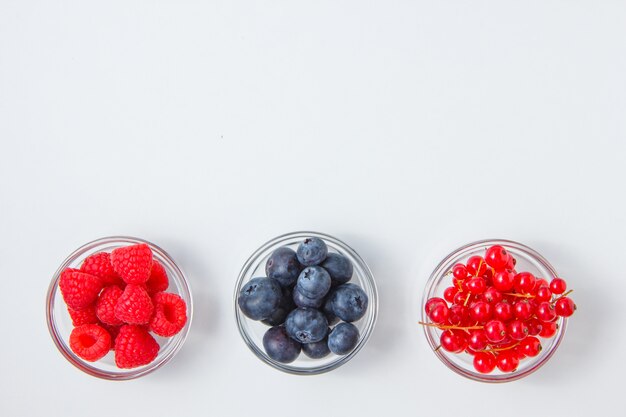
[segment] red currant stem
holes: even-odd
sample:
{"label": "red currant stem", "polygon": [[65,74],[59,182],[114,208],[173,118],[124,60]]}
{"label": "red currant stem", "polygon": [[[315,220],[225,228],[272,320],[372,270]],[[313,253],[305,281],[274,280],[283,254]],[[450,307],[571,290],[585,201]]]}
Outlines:
{"label": "red currant stem", "polygon": [[436,327],[441,330],[455,329],[456,330],[475,330],[482,329],[485,327],[483,326],[463,326],[445,325],[441,325],[434,323],[417,322],[421,325],[425,326]]}
{"label": "red currant stem", "polygon": [[474,272],[476,272],[476,276],[475,274],[474,277],[478,277],[478,272],[479,274],[480,268],[481,268],[484,261],[485,260],[481,258],[481,259],[478,266],[477,270]]}
{"label": "red currant stem", "polygon": [[567,296],[573,292],[574,291],[573,289],[566,292],[553,300],[551,303],[552,304],[556,303],[558,300]]}
{"label": "red currant stem", "polygon": [[464,306],[467,306],[469,299],[471,295],[471,293],[468,293],[466,298],[464,302]]}
{"label": "red currant stem", "polygon": [[507,350],[514,348],[520,344],[522,342],[518,342],[513,345],[501,348],[493,348],[480,350],[477,352],[495,352]]}
{"label": "red currant stem", "polygon": [[528,294],[509,293],[503,293],[503,295],[514,296],[514,297],[529,298],[533,298],[536,296]]}
{"label": "red currant stem", "polygon": [[439,345],[434,349],[434,352],[437,352],[440,348],[441,350],[441,347],[443,346]]}

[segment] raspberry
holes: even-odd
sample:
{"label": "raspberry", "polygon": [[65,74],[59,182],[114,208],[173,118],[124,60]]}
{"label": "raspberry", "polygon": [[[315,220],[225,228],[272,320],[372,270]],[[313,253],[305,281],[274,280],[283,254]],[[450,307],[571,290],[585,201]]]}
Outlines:
{"label": "raspberry", "polygon": [[126,325],[121,327],[115,343],[115,363],[120,368],[132,368],[147,364],[153,361],[158,354],[160,346],[156,341],[143,327],[135,325]]}
{"label": "raspberry", "polygon": [[72,320],[72,324],[76,327],[86,324],[94,324],[98,323],[98,318],[96,314],[95,303],[83,309],[77,310],[68,307],[68,312]]}
{"label": "raspberry", "polygon": [[185,301],[179,296],[175,294],[162,292],[156,294],[153,299],[155,306],[155,313],[150,323],[150,330],[159,336],[168,337],[175,335],[183,328],[187,321],[186,309],[187,309]]}
{"label": "raspberry", "polygon": [[128,284],[142,284],[146,282],[150,276],[152,265],[152,252],[147,244],[139,244],[130,246],[118,248],[112,251],[111,256],[111,261],[114,271]]}
{"label": "raspberry", "polygon": [[115,307],[115,316],[120,320],[129,324],[144,324],[148,323],[152,315],[154,308],[152,301],[143,286],[130,284],[126,286]]}
{"label": "raspberry", "polygon": [[87,324],[74,328],[71,333],[69,342],[71,350],[78,356],[87,361],[93,362],[105,356],[110,349],[111,343],[111,335],[103,328],[96,324]]}
{"label": "raspberry", "polygon": [[100,252],[89,256],[83,262],[80,268],[80,271],[99,277],[101,279],[104,286],[111,285],[122,285],[122,280],[113,269],[111,262],[110,254],[105,252]]}
{"label": "raspberry", "polygon": [[101,324],[101,328],[102,327],[110,334],[111,340],[111,350],[114,350],[116,339],[119,333],[121,326],[112,326],[105,324]]}
{"label": "raspberry", "polygon": [[74,269],[66,269],[61,274],[59,282],[61,293],[68,307],[75,310],[79,310],[87,307],[95,301],[102,287],[101,279],[95,276],[78,271]]}
{"label": "raspberry", "polygon": [[161,263],[154,259],[152,266],[151,273],[149,278],[146,282],[146,288],[149,294],[152,295],[158,292],[164,291],[168,288],[169,284],[169,280],[165,269]]}
{"label": "raspberry", "polygon": [[123,324],[124,322],[117,318],[115,314],[115,310],[118,300],[124,291],[120,287],[113,285],[104,288],[99,297],[96,303],[96,311],[97,317],[102,323],[113,326],[117,326]]}

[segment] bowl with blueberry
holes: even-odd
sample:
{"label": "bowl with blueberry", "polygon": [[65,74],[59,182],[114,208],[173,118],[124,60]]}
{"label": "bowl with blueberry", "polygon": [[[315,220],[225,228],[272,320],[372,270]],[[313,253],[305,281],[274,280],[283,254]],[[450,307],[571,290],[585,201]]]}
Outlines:
{"label": "bowl with blueberry", "polygon": [[235,315],[237,324],[242,337],[249,348],[257,357],[274,368],[291,374],[308,375],[324,373],[343,365],[356,355],[369,339],[376,322],[378,303],[377,289],[371,272],[361,257],[345,243],[331,236],[314,232],[296,232],[277,237],[258,248],[245,263],[237,280],[234,297]]}

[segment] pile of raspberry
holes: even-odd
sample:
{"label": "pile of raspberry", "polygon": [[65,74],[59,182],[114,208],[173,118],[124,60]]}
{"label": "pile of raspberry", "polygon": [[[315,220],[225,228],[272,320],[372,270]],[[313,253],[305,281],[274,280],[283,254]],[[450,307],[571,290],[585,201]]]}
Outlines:
{"label": "pile of raspberry", "polygon": [[501,246],[495,245],[487,249],[484,258],[480,256],[471,256],[465,264],[456,264],[451,271],[453,285],[444,289],[444,299],[432,296],[425,305],[426,313],[431,322],[419,324],[436,327],[441,330],[440,347],[449,352],[459,354],[464,352],[473,356],[473,366],[479,373],[488,374],[497,368],[502,372],[507,373],[516,371],[521,360],[538,355],[542,348],[540,338],[552,338],[558,330],[558,317],[570,317],[576,309],[576,305],[568,296],[572,291],[566,291],[568,284],[561,278],[555,278],[549,282],[528,272],[515,271],[516,259]]}
{"label": "pile of raspberry", "polygon": [[101,252],[91,255],[85,259],[79,269],[67,268],[60,274],[59,287],[74,326],[70,335],[69,344],[72,351],[84,360],[92,362],[103,358],[110,350],[114,350],[116,366],[120,368],[132,368],[148,364],[157,357],[160,345],[150,333],[163,337],[170,337],[180,332],[187,322],[187,305],[179,295],[165,292],[169,285],[169,279],[163,265],[153,258],[153,254],[148,244],[138,244],[115,249],[111,253]]}

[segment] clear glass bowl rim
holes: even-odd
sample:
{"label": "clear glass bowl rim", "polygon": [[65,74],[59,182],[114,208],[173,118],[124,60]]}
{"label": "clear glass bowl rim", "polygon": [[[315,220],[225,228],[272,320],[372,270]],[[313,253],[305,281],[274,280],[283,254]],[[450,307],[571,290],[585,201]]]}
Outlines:
{"label": "clear glass bowl rim", "polygon": [[[562,317],[554,341],[549,350],[543,350],[540,354],[540,359],[532,367],[508,374],[499,375],[481,374],[463,368],[448,360],[446,351],[442,353],[442,349],[435,350],[439,343],[435,336],[435,331],[428,326],[422,326],[427,340],[436,356],[450,369],[456,373],[472,380],[489,383],[502,383],[518,380],[536,371],[548,361],[553,355],[562,341],[566,330],[567,319]],[[528,257],[539,263],[555,277],[559,277],[553,266],[540,254],[526,245],[511,240],[501,239],[485,239],[470,243],[460,247],[449,254],[440,262],[431,274],[426,284],[420,307],[422,320],[426,323],[427,319],[425,312],[425,304],[446,272],[446,265],[453,259],[464,253],[470,253],[484,246],[500,245],[506,248],[510,247],[523,253]]]}
{"label": "clear glass bowl rim", "polygon": [[[54,274],[48,289],[46,299],[46,319],[49,332],[57,348],[70,363],[85,373],[102,379],[118,381],[135,379],[148,374],[163,366],[173,358],[182,347],[188,335],[191,325],[193,314],[193,301],[191,289],[184,273],[170,255],[160,247],[148,241],[139,238],[126,236],[110,236],[94,240],[83,245],[70,254],[62,263]],[[122,372],[110,372],[102,370],[96,366],[84,362],[76,358],[63,341],[63,337],[54,320],[54,301],[58,288],[58,283],[61,272],[85,253],[101,246],[109,246],[117,244],[140,244],[143,243],[148,244],[153,252],[157,254],[167,262],[169,267],[174,271],[176,277],[186,294],[180,294],[187,302],[188,316],[187,323],[181,332],[176,337],[175,345],[166,355],[159,357],[148,366]]]}
{"label": "clear glass bowl rim", "polygon": [[[342,241],[332,236],[323,233],[308,231],[300,231],[298,232],[286,233],[268,241],[255,251],[244,264],[236,282],[233,303],[236,323],[241,335],[249,349],[263,362],[283,372],[296,375],[315,375],[325,373],[344,365],[358,353],[368,341],[374,329],[378,313],[378,293],[375,281],[372,273],[368,266],[356,251]],[[358,263],[359,268],[364,272],[362,279],[367,282],[371,290],[369,297],[369,307],[373,311],[365,325],[359,342],[352,352],[344,356],[339,356],[335,361],[316,367],[304,368],[278,362],[273,360],[266,355],[262,348],[256,344],[243,325],[243,320],[248,320],[239,310],[237,300],[240,289],[247,274],[262,254],[272,247],[280,247],[284,242],[294,239],[304,239],[308,237],[318,237],[340,248],[351,255]]]}

